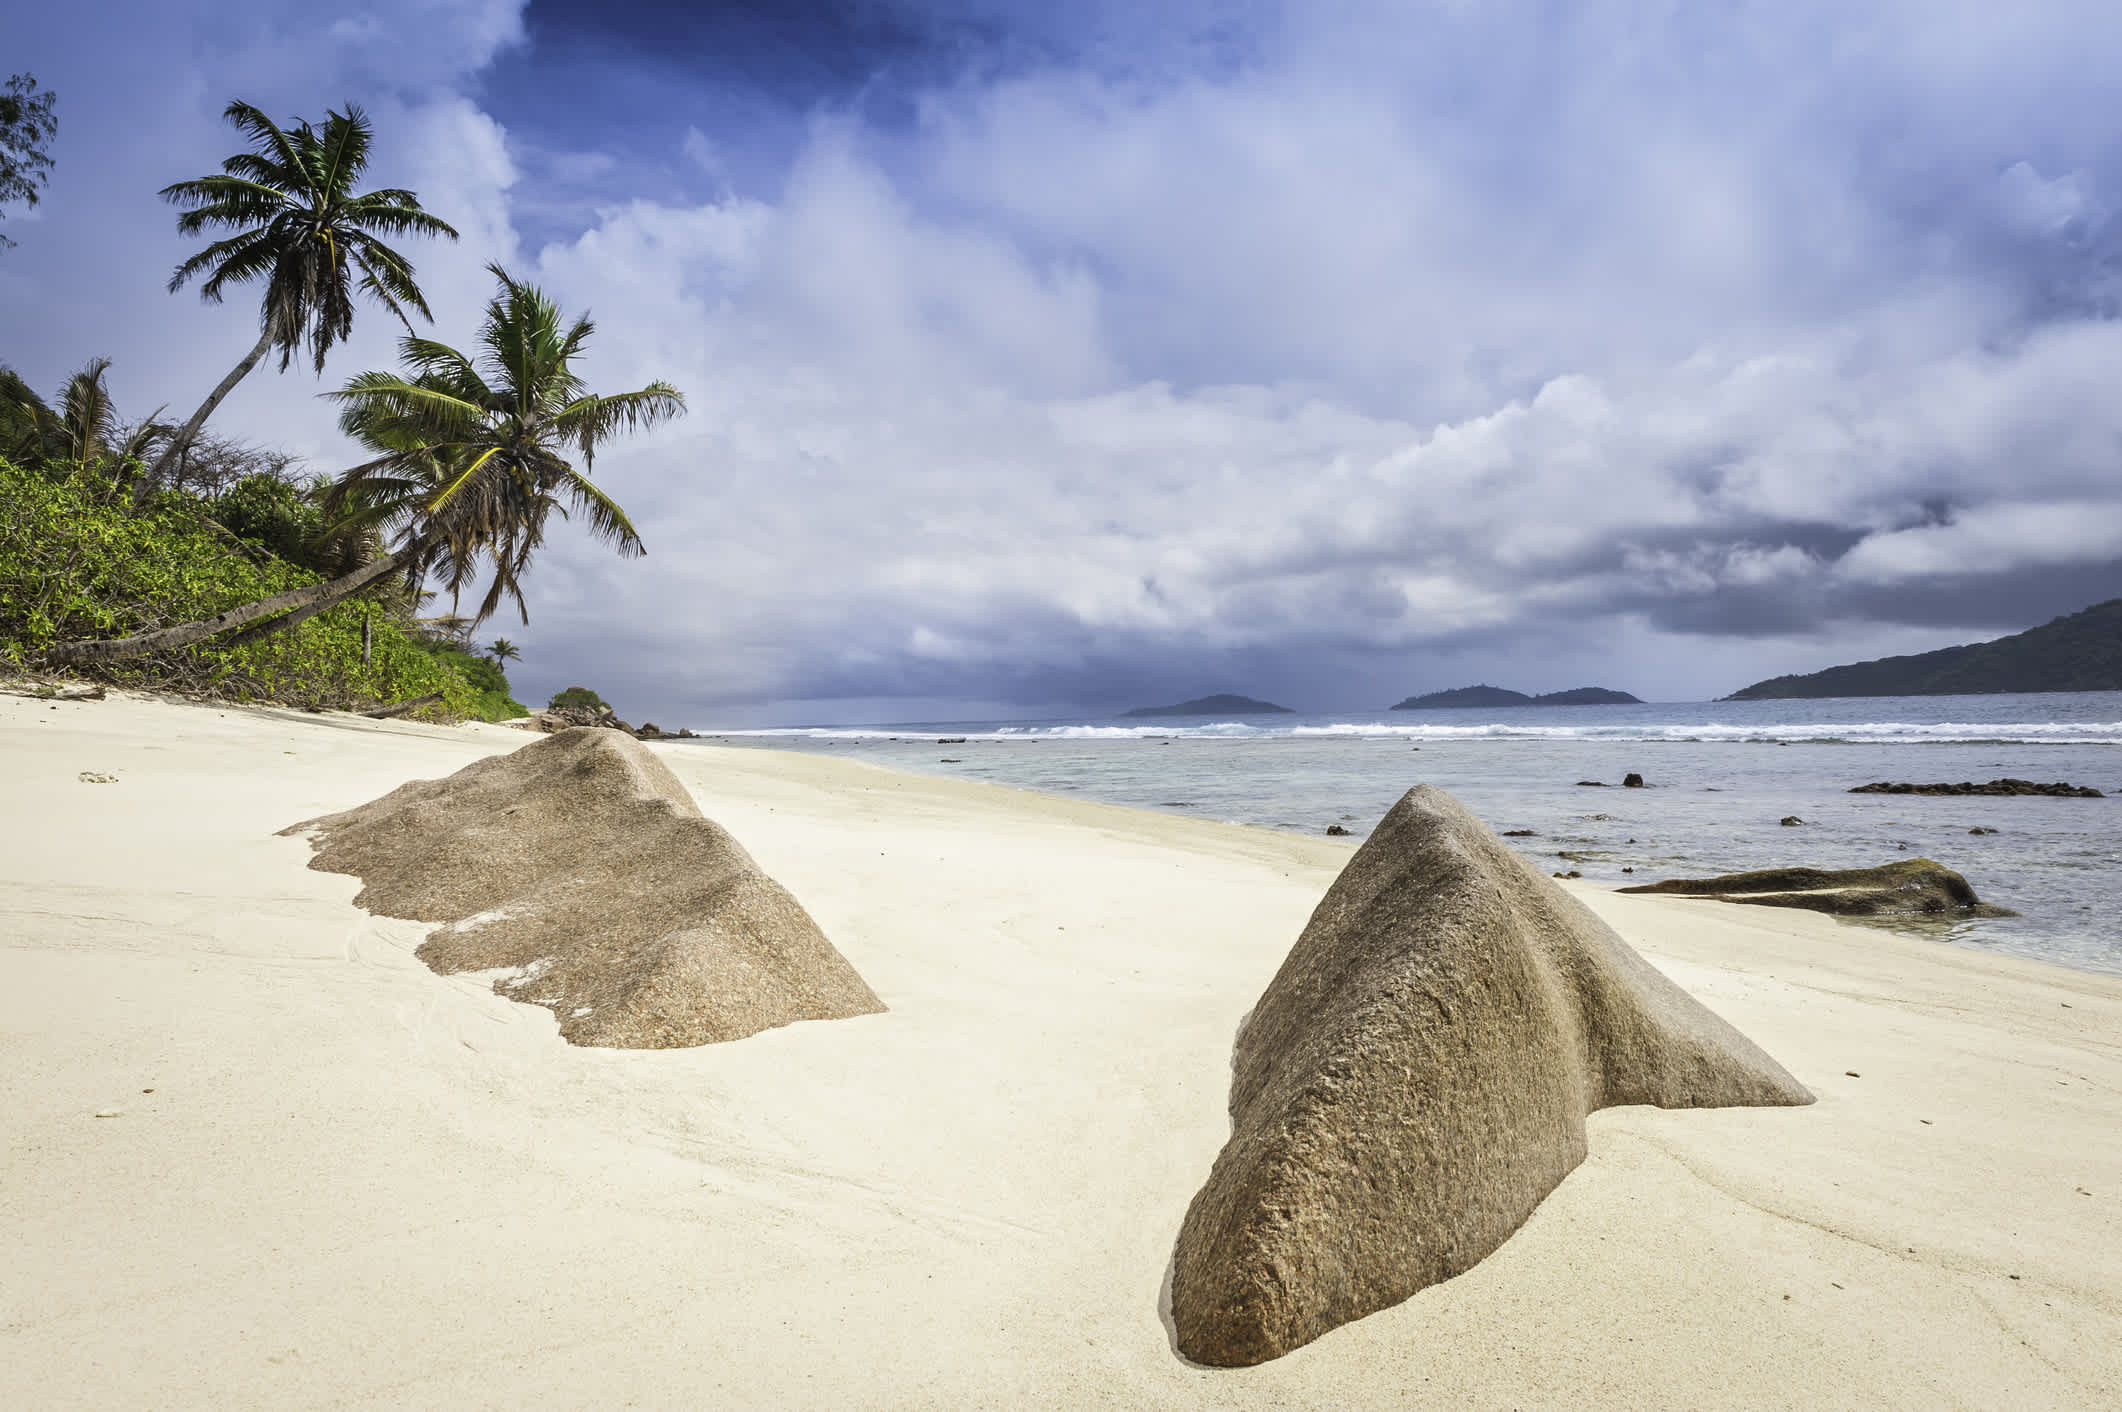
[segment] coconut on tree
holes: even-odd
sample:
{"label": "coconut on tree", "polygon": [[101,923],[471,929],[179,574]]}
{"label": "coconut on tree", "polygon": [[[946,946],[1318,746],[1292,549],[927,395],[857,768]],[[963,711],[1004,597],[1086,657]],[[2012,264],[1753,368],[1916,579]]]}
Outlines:
{"label": "coconut on tree", "polygon": [[580,514],[593,535],[629,557],[646,551],[624,510],[589,478],[596,450],[621,433],[647,429],[684,411],[679,390],[659,380],[631,393],[591,394],[574,366],[595,330],[587,315],[567,325],[546,295],[490,264],[501,289],[489,303],[475,355],[410,334],[400,344],[407,373],[365,372],[329,395],[342,404],[341,428],[378,456],[340,475],[326,501],[345,527],[376,530],[391,549],[339,578],[285,592],[196,621],[118,639],[57,644],[46,656],[54,666],[86,664],[178,648],[232,631],[239,643],[293,627],[397,571],[416,585],[432,575],[454,596],[483,579],[489,587],[472,621],[481,623],[509,598],[529,621],[520,585],[554,511]]}
{"label": "coconut on tree", "polygon": [[184,453],[216,406],[276,347],[283,372],[305,342],[320,374],[329,349],[351,332],[356,292],[384,305],[412,332],[407,309],[432,318],[409,261],[383,239],[412,235],[458,237],[452,226],[422,209],[414,192],[393,188],[360,193],[355,189],[369,162],[373,131],[359,106],[329,112],[321,129],[304,120],[285,130],[256,108],[240,101],[228,105],[223,116],[251,139],[252,149],[224,160],[221,173],[170,185],[159,194],[184,211],[177,221],[180,235],[225,229],[231,232],[180,264],[168,283],[171,293],[201,275],[201,299],[219,303],[227,287],[264,279],[259,339],[165,446],[148,475],[157,484],[170,464]]}

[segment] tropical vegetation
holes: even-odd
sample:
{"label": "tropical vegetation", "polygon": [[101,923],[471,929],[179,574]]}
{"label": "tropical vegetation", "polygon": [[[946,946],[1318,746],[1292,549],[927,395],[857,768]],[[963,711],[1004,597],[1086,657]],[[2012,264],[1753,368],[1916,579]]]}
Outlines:
{"label": "tropical vegetation", "polygon": [[574,685],[554,694],[548,702],[548,710],[580,709],[594,711],[606,711],[611,709],[598,693],[589,687]]}
{"label": "tropical vegetation", "polygon": [[[33,75],[25,72],[12,75],[0,89],[0,208],[15,200],[34,208],[55,164],[47,148],[56,134],[55,95],[39,88]],[[16,242],[0,234],[0,248],[11,248]]]}
{"label": "tropical vegetation", "polygon": [[[379,236],[455,233],[402,189],[357,193],[372,135],[357,107],[283,129],[248,104],[232,103],[225,114],[253,140],[216,175],[166,188],[186,235],[221,226],[235,231],[180,264],[170,288],[203,275],[202,295],[217,300],[227,285],[264,279],[260,342],[184,425],[120,421],[105,389],[108,360],[95,359],[71,378],[54,405],[0,366],[0,660],[132,682],[159,682],[231,696],[343,705],[434,696],[449,714],[520,715],[502,665],[521,651],[504,637],[484,656],[471,649],[471,632],[508,601],[529,622],[522,582],[557,512],[628,557],[646,550],[626,511],[590,477],[596,453],[616,438],[680,415],[685,401],[667,382],[609,395],[590,391],[578,365],[596,330],[587,315],[568,320],[543,292],[490,264],[497,285],[470,353],[415,332],[407,310],[429,314],[408,262]],[[226,391],[276,346],[284,369],[305,340],[317,366],[349,329],[356,292],[384,304],[405,324],[399,372],[364,371],[334,392],[342,430],[369,454],[335,476],[306,475],[291,458],[202,429]],[[435,591],[450,594],[448,614],[414,616]],[[468,615],[455,606],[466,593],[479,599]]]}
{"label": "tropical vegetation", "polygon": [[[27,667],[57,640],[129,629],[143,614],[198,614],[314,580],[316,574],[234,534],[213,518],[212,503],[178,492],[156,492],[139,504],[97,467],[59,460],[31,467],[0,459],[0,659]],[[110,682],[309,707],[366,708],[440,693],[433,715],[502,717],[481,684],[419,639],[399,615],[349,603],[298,632],[248,644],[206,643],[114,663],[97,674]]]}
{"label": "tropical vegetation", "polygon": [[624,510],[588,477],[597,448],[621,431],[644,429],[683,411],[683,397],[666,382],[611,396],[590,393],[573,365],[595,330],[587,316],[566,325],[551,299],[492,265],[502,290],[489,303],[476,358],[433,340],[407,336],[400,351],[413,376],[367,371],[338,391],[342,430],[378,455],[338,476],[322,501],[340,526],[375,533],[380,552],[331,579],[228,608],[205,619],[156,627],[126,637],[57,643],[46,655],[56,665],[83,665],[178,648],[240,630],[239,642],[291,628],[398,573],[415,583],[434,577],[453,599],[484,577],[488,588],[472,622],[482,621],[510,598],[528,622],[520,580],[542,543],[551,513],[581,512],[592,534],[630,556],[645,550]]}

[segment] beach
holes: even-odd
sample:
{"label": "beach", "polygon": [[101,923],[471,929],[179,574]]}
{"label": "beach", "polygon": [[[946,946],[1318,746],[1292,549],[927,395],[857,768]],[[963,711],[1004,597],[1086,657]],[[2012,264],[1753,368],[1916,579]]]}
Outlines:
{"label": "beach", "polygon": [[1258,1368],[1205,1369],[1175,1353],[1163,1304],[1175,1235],[1225,1138],[1231,1038],[1355,844],[771,750],[653,745],[701,805],[798,899],[889,1009],[687,1050],[570,1047],[547,1010],[501,999],[479,975],[437,976],[412,954],[428,928],[355,909],[356,879],[308,870],[309,845],[277,831],[530,742],[522,732],[113,697],[58,704],[0,695],[0,1233],[0,1404],[23,1407],[845,1406],[2122,1407],[2122,980],[1781,911],[1566,885],[1662,971],[1762,1046],[1819,1097],[1812,1107],[1593,1113],[1588,1158],[1501,1249],[1470,1271]]}

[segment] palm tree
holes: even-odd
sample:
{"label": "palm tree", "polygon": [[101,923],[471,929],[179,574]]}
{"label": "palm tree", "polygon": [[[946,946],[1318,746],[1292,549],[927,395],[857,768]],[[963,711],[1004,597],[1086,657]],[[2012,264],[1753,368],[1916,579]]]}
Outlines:
{"label": "palm tree", "polygon": [[520,648],[510,640],[505,638],[497,638],[489,647],[490,656],[497,664],[520,659],[521,655]]}
{"label": "palm tree", "polygon": [[[592,534],[630,558],[646,551],[624,511],[588,477],[598,447],[622,431],[645,430],[684,411],[683,396],[660,380],[631,393],[591,394],[572,366],[595,331],[587,315],[566,326],[556,306],[543,293],[489,264],[502,289],[489,303],[476,358],[436,341],[410,336],[401,341],[401,358],[414,377],[372,371],[359,375],[333,396],[343,404],[341,429],[385,455],[348,472],[337,488],[343,495],[420,496],[418,521],[427,540],[448,564],[446,585],[455,595],[483,569],[492,579],[472,622],[483,622],[509,597],[529,622],[519,583],[553,510],[582,514]],[[580,471],[563,453],[579,452]]]}
{"label": "palm tree", "polygon": [[[476,358],[436,341],[410,336],[401,341],[401,359],[415,376],[364,372],[331,396],[342,403],[341,428],[379,456],[342,474],[329,499],[345,526],[373,526],[394,536],[395,549],[340,577],[228,610],[211,618],[118,639],[59,644],[46,655],[54,666],[105,661],[185,646],[241,627],[239,642],[295,626],[397,570],[416,582],[434,573],[453,596],[485,575],[491,583],[472,623],[484,621],[509,597],[529,621],[520,585],[553,511],[581,513],[593,534],[631,557],[646,551],[624,510],[588,478],[597,448],[623,431],[645,430],[684,411],[683,396],[660,380],[631,393],[591,394],[573,367],[595,329],[586,316],[565,327],[556,306],[539,291],[490,264],[502,290],[489,302]],[[579,452],[580,470],[566,455]]]}
{"label": "palm tree", "polygon": [[305,338],[320,374],[329,348],[351,332],[355,287],[391,310],[411,332],[406,306],[432,318],[407,259],[378,237],[412,234],[457,237],[454,228],[421,208],[413,192],[394,188],[356,194],[354,188],[369,159],[373,131],[359,106],[329,112],[321,130],[304,121],[284,130],[251,104],[230,102],[223,116],[249,137],[254,150],[228,157],[221,173],[165,187],[159,195],[183,209],[177,229],[187,237],[215,227],[233,231],[180,264],[168,283],[171,293],[202,273],[201,298],[218,303],[226,286],[265,277],[260,338],[166,446],[147,478],[158,483],[168,462],[183,452],[216,407],[273,347],[280,349],[283,372]]}
{"label": "palm tree", "polygon": [[0,453],[25,463],[71,462],[84,467],[119,466],[140,456],[169,429],[152,418],[130,427],[121,423],[104,381],[111,360],[99,356],[71,376],[61,392],[57,409],[43,401],[13,371],[0,367]]}

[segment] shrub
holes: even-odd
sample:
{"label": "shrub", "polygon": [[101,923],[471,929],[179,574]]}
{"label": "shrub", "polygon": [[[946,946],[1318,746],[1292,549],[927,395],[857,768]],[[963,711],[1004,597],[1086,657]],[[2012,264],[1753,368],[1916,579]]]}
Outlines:
{"label": "shrub", "polygon": [[475,655],[452,646],[431,646],[429,651],[464,677],[476,694],[469,714],[491,723],[527,715],[527,708],[512,698],[510,685],[501,666],[491,659]]}
{"label": "shrub", "polygon": [[580,686],[571,686],[555,694],[550,700],[548,709],[582,708],[597,711],[611,710],[606,702],[591,689]]}
{"label": "shrub", "polygon": [[[136,509],[111,499],[107,480],[89,474],[39,475],[0,459],[0,654],[26,664],[56,641],[119,636],[197,618],[319,579],[318,575],[267,555],[248,555],[211,521],[198,500],[178,492],[158,492]],[[221,640],[98,666],[93,674],[110,682],[296,705],[355,709],[440,692],[444,702],[418,714],[446,720],[472,713],[480,695],[460,671],[416,644],[388,611],[357,601],[339,604],[298,627],[238,648]],[[373,660],[362,663],[362,622],[374,614]]]}
{"label": "shrub", "polygon": [[325,528],[323,513],[296,486],[271,475],[255,474],[241,478],[205,505],[210,516],[239,538],[254,543],[279,559],[306,567],[317,568],[308,557],[309,546]]}

